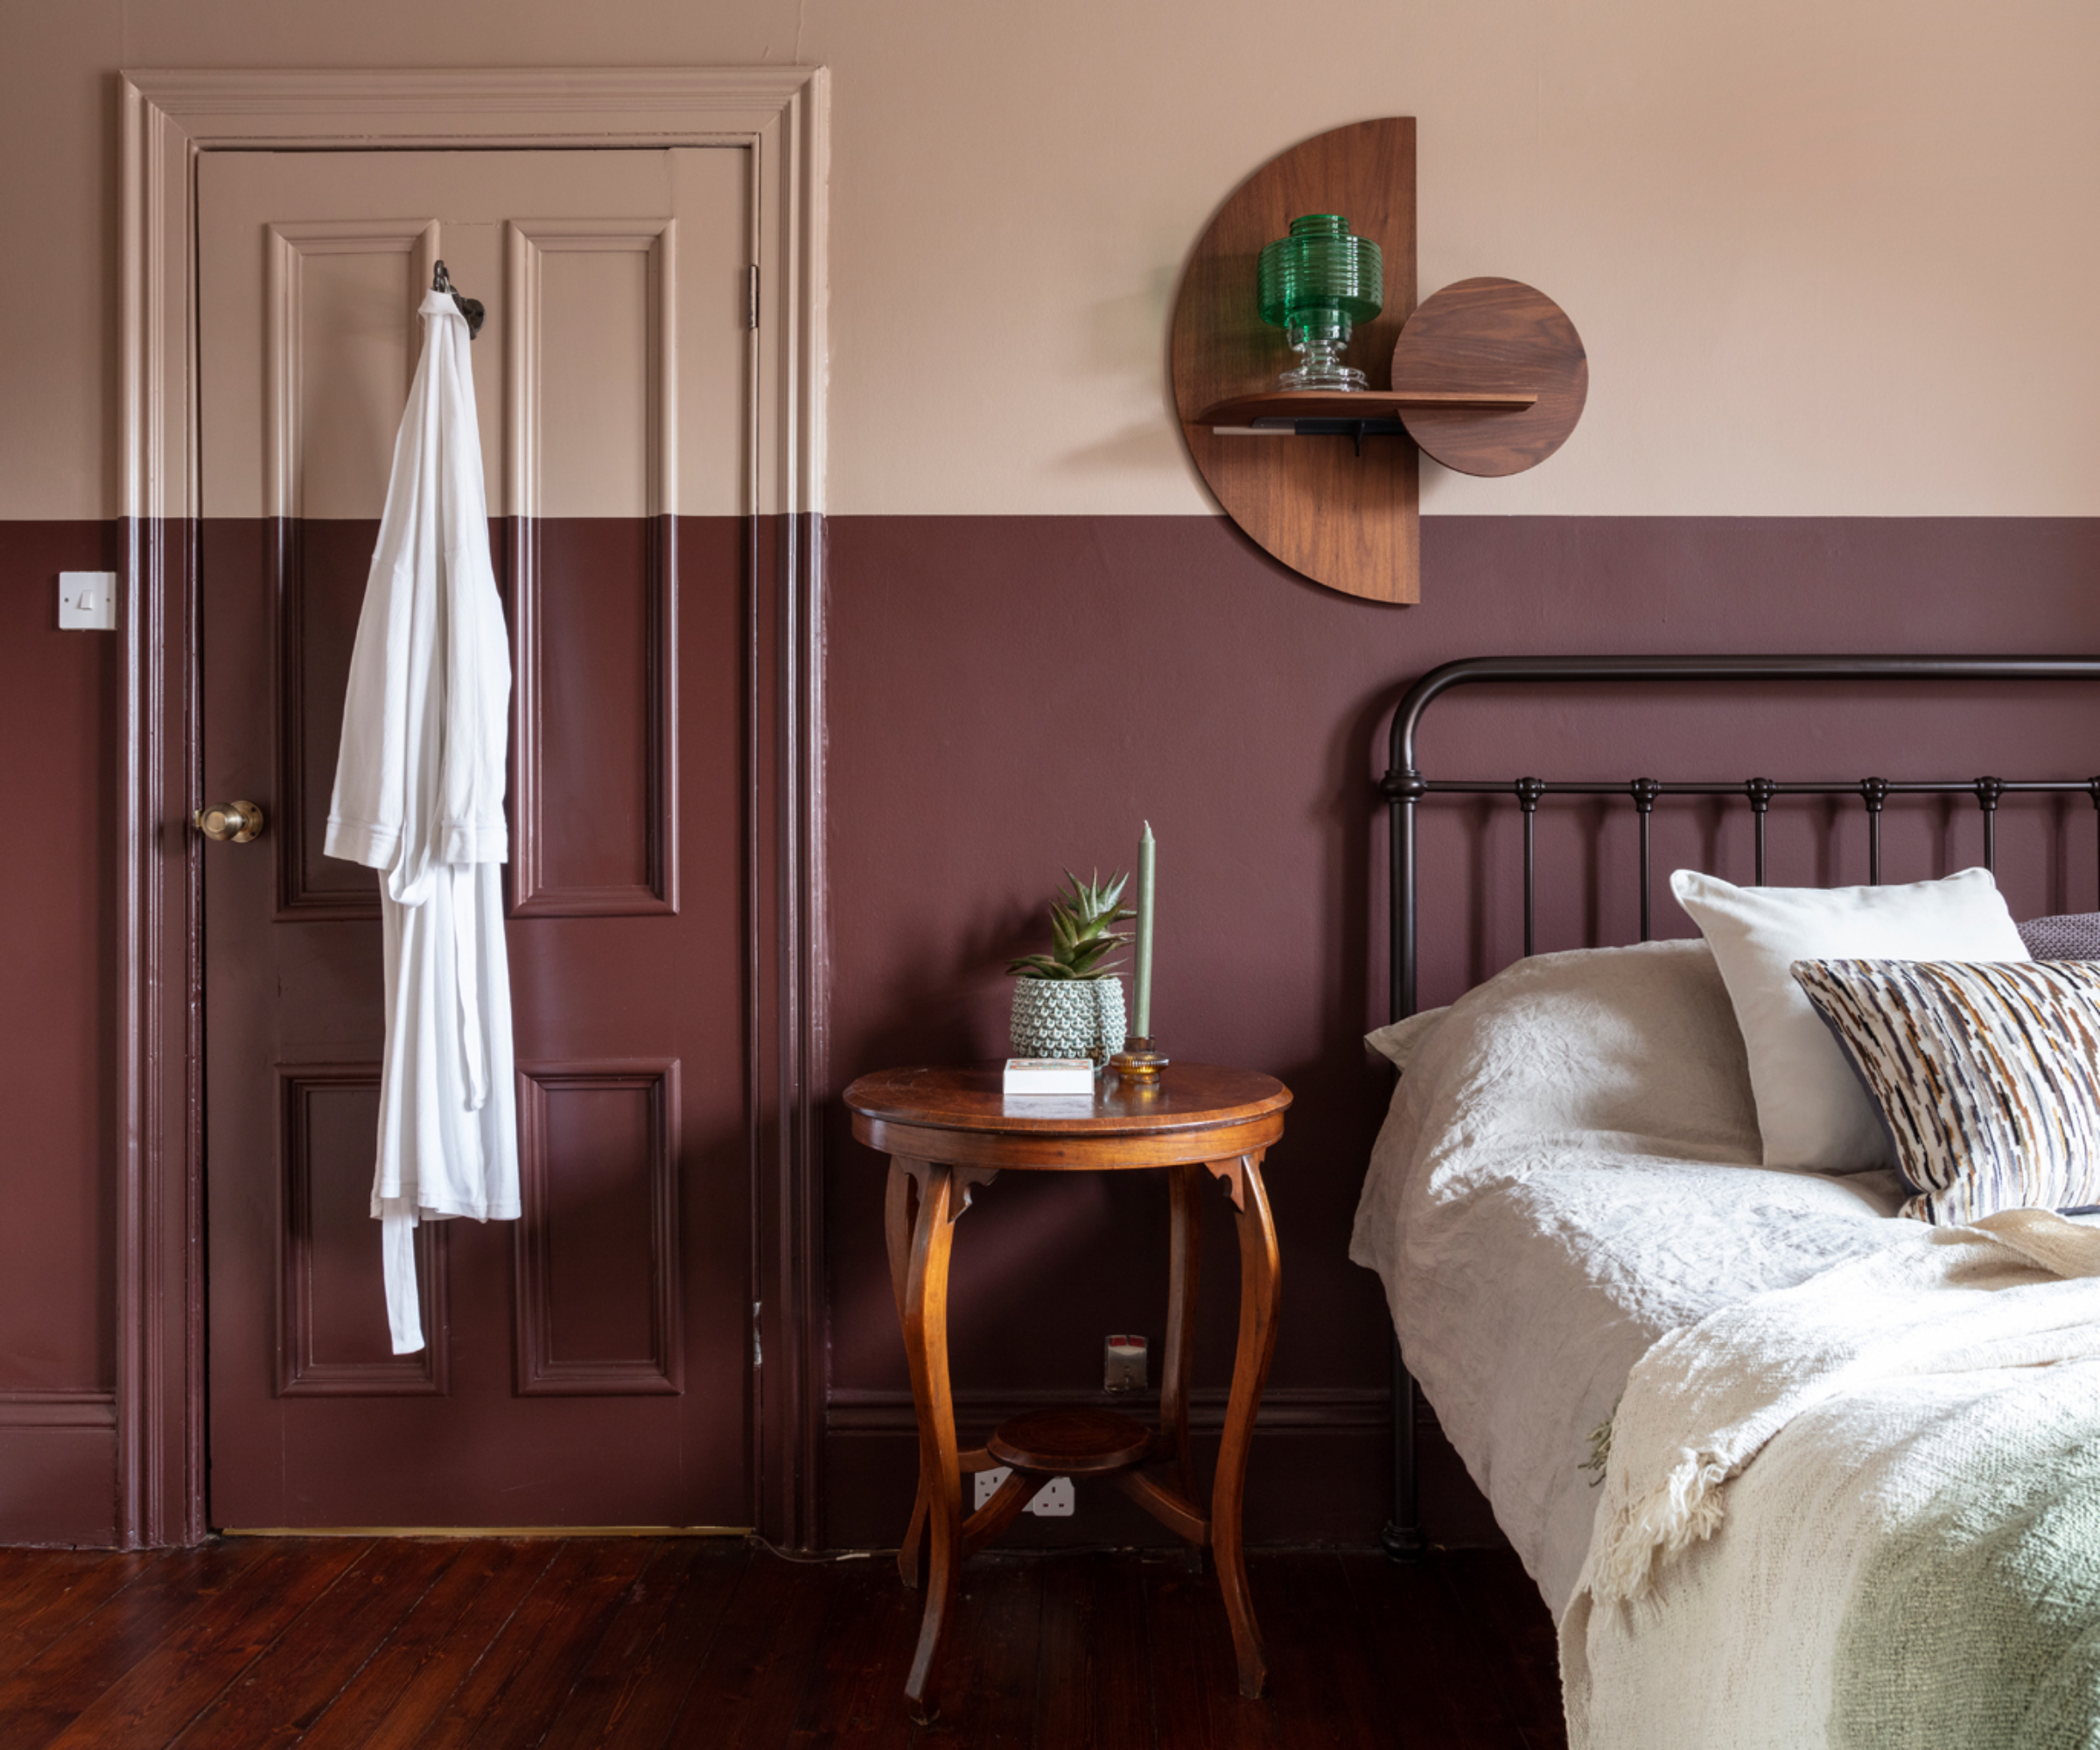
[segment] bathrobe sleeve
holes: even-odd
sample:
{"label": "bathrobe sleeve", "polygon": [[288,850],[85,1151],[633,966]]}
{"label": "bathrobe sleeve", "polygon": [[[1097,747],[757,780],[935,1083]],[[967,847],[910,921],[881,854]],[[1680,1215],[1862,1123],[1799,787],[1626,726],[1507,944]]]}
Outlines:
{"label": "bathrobe sleeve", "polygon": [[[443,525],[448,532],[444,738],[440,763],[438,831],[433,835],[435,856],[452,865],[507,861],[508,836],[504,809],[511,673],[507,626],[494,576],[480,456],[455,444],[445,456],[441,489],[450,500]],[[456,404],[471,411],[474,405],[467,348],[455,345],[440,363],[455,375]],[[466,422],[470,441],[475,441],[471,416]]]}
{"label": "bathrobe sleeve", "polygon": [[389,872],[388,890],[405,902],[428,858],[422,854],[429,822],[423,777],[433,752],[430,709],[440,698],[430,669],[431,644],[438,628],[437,466],[441,454],[437,385],[430,377],[435,346],[428,332],[394,450],[388,496],[354,645],[335,780],[324,846],[326,855]]}
{"label": "bathrobe sleeve", "polygon": [[326,854],[384,871],[394,866],[401,849],[409,798],[409,651],[416,582],[382,538],[370,573],[351,660],[336,777],[326,831]]}

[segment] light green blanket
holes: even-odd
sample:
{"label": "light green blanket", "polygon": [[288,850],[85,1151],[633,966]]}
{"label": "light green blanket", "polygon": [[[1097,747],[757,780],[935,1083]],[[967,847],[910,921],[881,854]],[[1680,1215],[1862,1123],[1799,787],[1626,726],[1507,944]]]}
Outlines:
{"label": "light green blanket", "polygon": [[1829,1736],[1837,1750],[2054,1750],[2100,1746],[2100,1390],[2066,1396],[2049,1389],[2064,1382],[2034,1379],[2013,1382],[2021,1438],[1976,1455],[1982,1461],[1876,1540],[1860,1568],[1839,1633]]}
{"label": "light green blanket", "polygon": [[2100,1231],[2039,1212],[2015,1212],[1974,1228],[1928,1230],[1786,1289],[1726,1308],[1656,1342],[1635,1366],[1614,1420],[1598,1522],[1582,1576],[1560,1626],[1563,1674],[1574,1750],[2036,1750],[2100,1744]]}

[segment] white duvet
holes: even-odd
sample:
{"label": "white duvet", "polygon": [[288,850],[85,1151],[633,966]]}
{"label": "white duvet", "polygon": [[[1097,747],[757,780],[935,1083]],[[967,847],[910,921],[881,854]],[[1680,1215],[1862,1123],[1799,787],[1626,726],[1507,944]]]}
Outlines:
{"label": "white duvet", "polygon": [[1381,1273],[1404,1355],[1450,1438],[1558,1618],[1572,1594],[1590,1541],[1600,1493],[1579,1466],[1639,1357],[1661,1336],[1726,1306],[1914,1236],[1916,1226],[1893,1216],[1902,1194],[1893,1173],[1830,1176],[1763,1168],[1740,1035],[1710,951],[1696,940],[1538,956],[1516,965],[1458,1001],[1413,1058],[1372,1155],[1350,1256]]}

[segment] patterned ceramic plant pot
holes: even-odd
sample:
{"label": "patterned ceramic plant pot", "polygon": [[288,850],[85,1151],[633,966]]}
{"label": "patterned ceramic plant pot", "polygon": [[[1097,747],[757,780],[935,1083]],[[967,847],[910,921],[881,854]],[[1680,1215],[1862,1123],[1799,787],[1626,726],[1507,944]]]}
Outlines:
{"label": "patterned ceramic plant pot", "polygon": [[1023,976],[1014,979],[1010,1036],[1012,1055],[1020,1057],[1089,1058],[1100,1063],[1124,1048],[1127,1032],[1121,978],[1113,976],[1086,979],[1047,979]]}

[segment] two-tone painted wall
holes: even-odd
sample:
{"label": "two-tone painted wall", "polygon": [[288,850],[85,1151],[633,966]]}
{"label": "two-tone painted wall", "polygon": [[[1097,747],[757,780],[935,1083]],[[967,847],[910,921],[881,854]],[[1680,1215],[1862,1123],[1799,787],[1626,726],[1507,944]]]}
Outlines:
{"label": "two-tone painted wall", "polygon": [[[55,629],[55,572],[114,563],[116,483],[115,74],[120,66],[823,63],[834,74],[828,486],[829,1074],[1000,1048],[1003,959],[1027,940],[1058,870],[1126,859],[1146,816],[1163,843],[1158,1026],[1173,1051],[1273,1068],[1299,1094],[1272,1176],[1287,1270],[1274,1427],[1256,1462],[1256,1528],[1268,1536],[1368,1536],[1379,1513],[1384,1338],[1376,1285],[1342,1257],[1363,1152],[1384,1093],[1354,1040],[1381,1008],[1370,739],[1401,684],[1437,661],[1497,650],[2100,649],[2100,242],[2085,220],[2100,195],[2100,14],[2060,4],[1779,5],[1337,3],[1292,14],[1236,0],[1002,7],[952,0],[410,5],[289,9],[270,0],[82,0],[0,13],[0,802],[18,838],[0,874],[0,1536],[106,1538],[115,1439],[113,844],[122,725],[108,640]],[[1295,580],[1219,522],[1181,450],[1165,379],[1166,318],[1183,254],[1236,179],[1286,144],[1341,122],[1389,113],[1420,118],[1420,289],[1489,271],[1544,286],[1579,324],[1592,360],[1588,413],[1564,452],[1523,478],[1477,483],[1425,468],[1423,605],[1384,610]],[[1140,1186],[1002,1185],[972,1213],[957,1259],[957,1385],[986,1405],[1095,1377],[1103,1333],[1158,1327],[1160,1214]],[[908,1405],[878,1237],[879,1170],[834,1121],[827,1142],[831,1536],[893,1536],[911,1462]],[[2089,769],[2082,704],[2024,713],[1998,700],[1986,711],[1822,728],[1782,713],[1774,748],[1839,766],[1878,727],[1921,757]],[[1692,733],[1632,713],[1598,731],[1555,720],[1574,758],[1718,758]],[[1451,759],[1520,753],[1504,718],[1474,704],[1452,718]],[[2020,877],[2024,910],[2089,892],[2090,847]],[[1218,1303],[1200,1361],[1220,1377],[1229,1308]]]}

